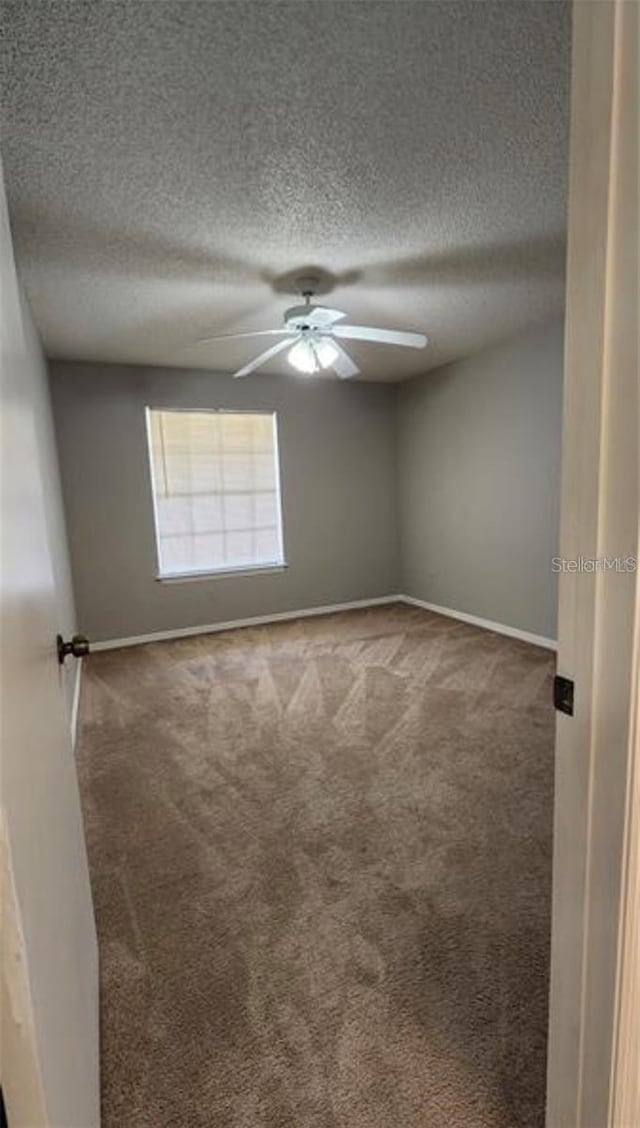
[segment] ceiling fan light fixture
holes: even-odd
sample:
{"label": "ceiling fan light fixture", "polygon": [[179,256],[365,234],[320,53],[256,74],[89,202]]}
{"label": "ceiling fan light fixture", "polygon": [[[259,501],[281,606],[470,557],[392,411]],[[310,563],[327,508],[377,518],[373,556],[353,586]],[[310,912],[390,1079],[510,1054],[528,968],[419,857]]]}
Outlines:
{"label": "ceiling fan light fixture", "polygon": [[309,341],[301,339],[291,348],[287,355],[288,362],[298,371],[304,374],[312,374],[319,370],[319,365]]}
{"label": "ceiling fan light fixture", "polygon": [[323,339],[314,343],[313,347],[320,366],[323,369],[331,366],[338,356],[338,350],[333,342],[327,339]]}
{"label": "ceiling fan light fixture", "polygon": [[338,351],[335,345],[329,340],[314,340],[307,338],[302,338],[288,351],[287,358],[292,366],[302,373],[307,374],[313,374],[332,365],[338,355]]}

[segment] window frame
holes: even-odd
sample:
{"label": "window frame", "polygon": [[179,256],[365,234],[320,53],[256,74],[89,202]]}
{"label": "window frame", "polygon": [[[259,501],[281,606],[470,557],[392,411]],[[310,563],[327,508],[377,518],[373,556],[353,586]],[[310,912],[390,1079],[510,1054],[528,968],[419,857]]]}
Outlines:
{"label": "window frame", "polygon": [[[177,407],[146,404],[144,409],[147,446],[147,458],[152,507],[156,565],[155,580],[162,583],[173,583],[194,582],[225,577],[246,576],[284,571],[288,566],[285,554],[278,417],[278,411],[241,408]],[[226,564],[220,568],[211,568],[178,572],[162,572],[152,438],[151,417],[152,412],[195,414],[268,416],[272,419],[273,433],[273,451],[275,467],[275,486],[279,559],[273,562],[243,564],[235,566]]]}

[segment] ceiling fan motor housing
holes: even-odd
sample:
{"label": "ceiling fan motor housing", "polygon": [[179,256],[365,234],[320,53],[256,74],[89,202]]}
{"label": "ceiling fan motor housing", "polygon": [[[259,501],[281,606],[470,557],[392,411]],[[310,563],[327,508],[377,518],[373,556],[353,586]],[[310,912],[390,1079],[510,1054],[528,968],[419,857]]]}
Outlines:
{"label": "ceiling fan motor housing", "polygon": [[292,307],[285,311],[284,320],[287,327],[298,330],[311,329],[310,318],[314,311],[323,307],[307,304],[298,306]]}

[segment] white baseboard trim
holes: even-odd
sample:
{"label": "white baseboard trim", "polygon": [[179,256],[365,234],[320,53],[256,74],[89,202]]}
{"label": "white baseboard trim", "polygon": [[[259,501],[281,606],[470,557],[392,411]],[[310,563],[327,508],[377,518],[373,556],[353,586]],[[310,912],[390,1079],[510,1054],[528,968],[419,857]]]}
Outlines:
{"label": "white baseboard trim", "polygon": [[556,640],[539,635],[500,623],[487,620],[467,613],[444,607],[406,595],[400,595],[397,599],[406,604],[413,606],[464,622],[474,626],[510,637],[547,649],[555,651],[557,647]]}
{"label": "white baseboard trim", "polygon": [[200,626],[181,628],[125,638],[100,641],[91,644],[91,651],[96,652],[200,635],[232,630],[239,628],[263,625],[302,618],[320,616],[339,612],[362,609],[403,601],[404,597],[399,595],[390,595],[375,598],[302,609]]}
{"label": "white baseboard trim", "polygon": [[74,684],[70,717],[70,724],[72,746],[75,750],[77,735],[82,675],[82,657],[76,661],[75,671],[75,680]]}
{"label": "white baseboard trim", "polygon": [[[136,636],[101,641],[91,644],[91,651],[97,652],[232,630],[247,627],[266,625],[277,622],[319,616],[400,602],[467,623],[474,626],[510,637],[550,650],[557,650],[557,644],[555,640],[500,623],[484,619],[467,613],[444,607],[403,594],[397,594],[368,599],[283,612],[192,627],[179,628]],[[81,662],[79,660],[72,712],[72,733],[75,741],[75,732],[80,692]]]}

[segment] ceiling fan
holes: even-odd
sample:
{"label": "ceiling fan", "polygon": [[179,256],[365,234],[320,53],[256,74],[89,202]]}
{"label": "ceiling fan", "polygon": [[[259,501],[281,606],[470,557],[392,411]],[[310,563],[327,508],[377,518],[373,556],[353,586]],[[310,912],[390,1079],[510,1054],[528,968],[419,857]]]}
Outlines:
{"label": "ceiling fan", "polygon": [[312,303],[318,280],[311,278],[298,279],[299,289],[305,303],[284,311],[284,327],[243,333],[218,335],[199,338],[196,343],[269,336],[282,338],[233,374],[236,379],[246,376],[283,351],[289,350],[287,358],[291,365],[303,374],[312,374],[331,367],[340,378],[349,378],[357,375],[360,371],[341,344],[342,340],[354,340],[416,348],[425,348],[428,339],[423,334],[355,325],[338,324],[346,315],[341,311]]}

